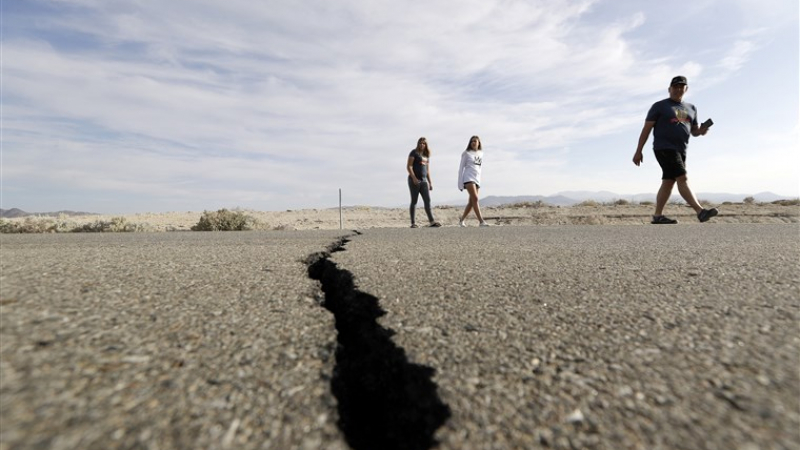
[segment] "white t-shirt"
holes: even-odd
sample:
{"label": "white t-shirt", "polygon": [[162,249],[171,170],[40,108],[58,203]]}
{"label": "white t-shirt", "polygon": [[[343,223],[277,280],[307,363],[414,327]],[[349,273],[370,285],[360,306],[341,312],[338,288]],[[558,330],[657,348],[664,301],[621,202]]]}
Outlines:
{"label": "white t-shirt", "polygon": [[466,150],[462,154],[459,170],[458,187],[459,191],[464,189],[464,184],[468,182],[473,182],[480,185],[483,150],[470,151]]}

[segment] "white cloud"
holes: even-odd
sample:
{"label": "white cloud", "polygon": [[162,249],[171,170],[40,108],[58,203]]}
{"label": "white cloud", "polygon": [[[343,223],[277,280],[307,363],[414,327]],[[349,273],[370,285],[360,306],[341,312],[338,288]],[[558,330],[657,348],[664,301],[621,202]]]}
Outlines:
{"label": "white cloud", "polygon": [[728,54],[721,60],[720,65],[723,70],[731,72],[737,71],[746,63],[748,58],[755,49],[755,46],[752,42],[741,40],[736,42]]}
{"label": "white cloud", "polygon": [[[437,0],[405,3],[352,0],[333,3],[317,0],[263,5],[242,1],[140,1],[133,3],[63,0],[38,3],[54,10],[36,15],[40,28],[29,31],[11,30],[4,39],[4,115],[3,180],[4,203],[35,200],[14,195],[31,177],[44,182],[163,201],[164,193],[202,210],[204,200],[268,209],[326,205],[327,192],[342,186],[354,195],[353,203],[397,205],[406,202],[403,161],[418,136],[427,135],[435,151],[435,172],[445,186],[469,135],[480,134],[496,156],[494,189],[520,193],[526,189],[551,192],[550,186],[584,182],[571,168],[581,149],[606,136],[632,132],[634,140],[646,107],[665,93],[667,79],[678,72],[693,78],[716,64],[724,75],[739,70],[759,47],[744,37],[716,59],[683,59],[647,53],[637,44],[654,18],[638,10],[621,8],[614,21],[592,21],[592,13],[614,4],[600,1],[468,1],[454,8],[452,2]],[[591,174],[578,189],[601,185],[597,174]],[[528,176],[515,174],[549,172],[532,186]]]}

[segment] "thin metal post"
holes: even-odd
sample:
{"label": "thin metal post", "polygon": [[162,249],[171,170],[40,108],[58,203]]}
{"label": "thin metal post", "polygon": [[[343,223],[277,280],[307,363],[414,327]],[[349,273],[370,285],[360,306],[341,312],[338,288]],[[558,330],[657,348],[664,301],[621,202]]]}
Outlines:
{"label": "thin metal post", "polygon": [[341,188],[339,188],[339,210],[340,226],[340,230],[344,229],[343,228],[342,206],[342,197]]}

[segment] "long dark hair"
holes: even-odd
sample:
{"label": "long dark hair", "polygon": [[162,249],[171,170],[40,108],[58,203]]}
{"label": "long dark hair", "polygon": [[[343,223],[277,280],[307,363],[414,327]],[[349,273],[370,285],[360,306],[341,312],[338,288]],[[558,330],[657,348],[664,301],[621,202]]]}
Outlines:
{"label": "long dark hair", "polygon": [[420,137],[417,142],[417,147],[416,145],[415,150],[419,151],[420,144],[424,143],[425,144],[425,148],[420,153],[422,157],[429,158],[431,153],[431,152],[426,139],[425,137]]}
{"label": "long dark hair", "polygon": [[477,139],[478,143],[477,150],[482,150],[482,145],[479,136],[475,135],[476,136],[472,136],[469,141],[466,148],[467,151],[471,150],[471,143],[473,139]]}

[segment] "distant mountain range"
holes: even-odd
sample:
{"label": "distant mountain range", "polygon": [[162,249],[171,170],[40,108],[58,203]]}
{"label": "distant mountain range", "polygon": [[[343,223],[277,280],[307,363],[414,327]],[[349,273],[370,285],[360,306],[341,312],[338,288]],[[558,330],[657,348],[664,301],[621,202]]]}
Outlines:
{"label": "distant mountain range", "polygon": [[[592,200],[603,203],[613,202],[620,199],[635,203],[646,201],[655,202],[655,192],[643,194],[626,195],[605,191],[563,191],[550,196],[534,195],[510,196],[488,196],[480,200],[481,206],[496,206],[526,202],[536,202],[540,201],[553,206],[571,206],[588,200]],[[763,192],[752,195],[746,194],[714,193],[696,193],[697,198],[702,202],[706,201],[719,204],[725,202],[741,202],[748,197],[753,197],[755,202],[767,203],[779,200],[799,198],[795,196],[784,196],[769,192]],[[0,209],[0,218],[13,218],[31,216],[39,216],[56,217],[60,215],[72,216],[79,215],[96,215],[96,213],[69,211],[64,211],[37,213],[29,213],[17,208],[10,209]],[[466,194],[463,198],[440,202],[434,202],[435,205],[443,205],[462,206],[466,204]],[[683,201],[678,195],[673,195],[670,200]],[[376,208],[382,208],[378,206],[370,206]],[[398,207],[407,207],[406,204]]]}
{"label": "distant mountain range", "polygon": [[94,215],[95,213],[80,212],[72,211],[59,211],[55,212],[35,213],[29,213],[17,208],[12,208],[10,209],[0,209],[0,218],[15,218],[31,216],[36,216],[57,217],[60,215],[72,216],[83,215]]}
{"label": "distant mountain range", "polygon": [[[656,193],[626,195],[605,191],[564,191],[548,196],[537,195],[521,196],[488,196],[480,200],[481,206],[496,206],[515,203],[540,201],[550,205],[559,206],[571,206],[589,200],[600,202],[611,202],[622,199],[635,203],[646,201],[655,201]],[[754,201],[767,203],[779,200],[796,198],[798,197],[784,196],[769,192],[762,192],[753,195],[745,194],[715,193],[696,193],[698,200],[715,203],[732,202],[741,202],[748,197],[753,197]],[[466,199],[449,202],[443,204],[458,205],[466,205]],[[679,195],[673,195],[670,200],[682,201]]]}

